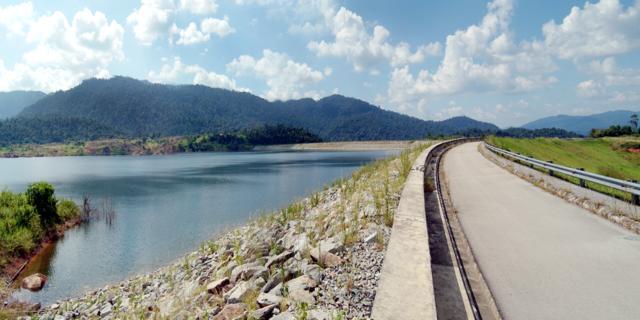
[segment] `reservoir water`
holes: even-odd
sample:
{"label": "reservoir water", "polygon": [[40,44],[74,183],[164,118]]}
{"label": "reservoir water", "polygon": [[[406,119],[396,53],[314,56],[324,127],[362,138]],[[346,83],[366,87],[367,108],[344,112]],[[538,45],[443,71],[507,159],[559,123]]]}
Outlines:
{"label": "reservoir water", "polygon": [[7,159],[0,159],[0,188],[22,193],[28,184],[35,181],[47,181],[54,185],[58,197],[70,198],[79,203],[84,193],[90,195],[95,206],[100,207],[103,199],[109,199],[117,213],[113,224],[98,220],[67,231],[63,239],[45,250],[29,267],[28,272],[43,272],[50,278],[42,291],[35,293],[22,290],[14,295],[19,299],[47,304],[63,298],[77,296],[89,290],[96,289],[134,275],[152,271],[177,259],[188,252],[197,249],[200,243],[227,229],[240,224],[259,212],[276,209],[321,188],[335,179],[348,175],[359,166],[367,162],[394,154],[396,151],[367,151],[363,152],[266,152],[181,154],[162,156],[58,157]]}

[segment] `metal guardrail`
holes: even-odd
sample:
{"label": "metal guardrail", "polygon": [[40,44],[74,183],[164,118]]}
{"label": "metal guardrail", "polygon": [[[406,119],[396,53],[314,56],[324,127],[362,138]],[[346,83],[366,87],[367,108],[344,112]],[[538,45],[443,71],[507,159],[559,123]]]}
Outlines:
{"label": "metal guardrail", "polygon": [[630,193],[632,197],[632,203],[636,205],[640,205],[640,184],[635,181],[627,181],[597,174],[585,171],[582,169],[577,169],[559,165],[551,162],[547,162],[495,147],[487,143],[484,143],[485,147],[495,153],[511,158],[530,165],[535,166],[549,170],[549,174],[553,176],[555,172],[561,173],[565,175],[579,179],[581,187],[586,187],[586,181],[592,182],[598,184],[612,188],[623,192]]}

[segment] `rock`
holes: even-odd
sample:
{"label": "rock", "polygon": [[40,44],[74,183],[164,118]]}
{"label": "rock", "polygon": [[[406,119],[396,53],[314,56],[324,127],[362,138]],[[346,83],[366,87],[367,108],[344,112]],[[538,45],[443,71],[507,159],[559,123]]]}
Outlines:
{"label": "rock", "polygon": [[108,303],[107,303],[100,309],[99,314],[100,317],[104,317],[110,314],[111,314],[112,310],[112,305]]}
{"label": "rock", "polygon": [[310,264],[312,265],[308,265],[303,268],[303,273],[311,278],[317,282],[319,282],[322,280],[323,272],[321,267],[315,264]]}
{"label": "rock", "polygon": [[59,304],[55,303],[51,305],[50,308],[52,310],[57,310],[60,306]]}
{"label": "rock", "polygon": [[283,280],[283,275],[281,272],[277,272],[270,278],[269,279],[262,288],[260,292],[267,292],[271,291],[274,287],[281,283],[281,282],[290,280],[293,274],[288,269],[284,271],[284,278]]}
{"label": "rock", "polygon": [[282,290],[283,284],[284,283],[280,283],[277,285],[267,293],[275,295],[279,296],[283,296]]}
{"label": "rock", "polygon": [[37,291],[41,290],[44,286],[48,278],[44,275],[39,273],[36,273],[24,278],[21,283],[22,288],[27,289],[31,291]]}
{"label": "rock", "polygon": [[317,282],[306,275],[304,275],[289,281],[285,284],[288,286],[289,292],[291,292],[301,290],[309,290],[314,288],[317,287]]}
{"label": "rock", "polygon": [[294,291],[290,291],[288,297],[290,299],[295,302],[304,302],[308,304],[308,305],[312,305],[315,304],[315,299],[313,295],[309,291],[303,290],[298,290]]}
{"label": "rock", "polygon": [[273,305],[269,305],[256,310],[250,313],[250,318],[253,319],[261,320],[265,320],[270,318],[276,306],[274,303]]}
{"label": "rock", "polygon": [[257,303],[261,306],[274,305],[278,305],[283,299],[282,297],[274,294],[268,293],[260,293],[260,294],[257,299]]}
{"label": "rock", "polygon": [[342,241],[335,237],[333,237],[320,241],[315,249],[317,252],[319,248],[322,252],[324,252],[336,253],[343,250],[344,248]]}
{"label": "rock", "polygon": [[364,240],[365,243],[371,243],[375,241],[377,234],[377,232],[374,232],[365,237]]}
{"label": "rock", "polygon": [[266,268],[270,268],[271,266],[276,265],[283,263],[295,255],[295,251],[286,250],[280,254],[275,256],[270,257],[265,265]]}
{"label": "rock", "polygon": [[220,313],[221,309],[222,310],[220,306],[214,306],[213,309],[209,310],[208,313],[210,316],[214,316]]}
{"label": "rock", "polygon": [[281,276],[280,275],[276,275],[276,276],[271,277],[262,288],[261,291],[261,292],[265,293],[270,291],[271,290],[276,286],[282,282]]}
{"label": "rock", "polygon": [[251,291],[255,289],[255,284],[251,281],[242,281],[237,283],[235,287],[226,293],[225,293],[224,297],[227,302],[231,304],[242,302],[251,292]]}
{"label": "rock", "polygon": [[271,320],[296,320],[296,316],[294,313],[287,311],[285,312],[283,312],[271,318]]}
{"label": "rock", "polygon": [[331,267],[339,265],[343,262],[341,258],[334,254],[329,252],[324,252],[320,255],[317,249],[311,251],[311,255],[313,259],[322,265],[326,267]]}
{"label": "rock", "polygon": [[255,276],[257,277],[266,278],[269,272],[267,268],[263,266],[257,265],[257,263],[252,263],[250,264],[245,264],[237,267],[232,271],[230,279],[231,283],[235,283],[240,280],[247,280]]}
{"label": "rock", "polygon": [[240,318],[244,315],[247,310],[247,305],[243,303],[234,303],[225,305],[223,309],[216,315],[211,320],[234,320]]}
{"label": "rock", "polygon": [[214,294],[220,294],[225,286],[230,283],[230,282],[229,278],[225,277],[224,278],[214,281],[208,284],[206,288],[209,293]]}

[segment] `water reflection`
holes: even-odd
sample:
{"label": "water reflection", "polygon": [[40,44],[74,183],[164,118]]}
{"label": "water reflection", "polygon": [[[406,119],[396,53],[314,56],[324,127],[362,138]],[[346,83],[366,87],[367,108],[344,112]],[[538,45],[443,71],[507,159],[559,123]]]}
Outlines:
{"label": "water reflection", "polygon": [[136,274],[147,272],[166,264],[198,246],[203,241],[230,226],[239,224],[258,211],[279,208],[339,177],[347,175],[360,165],[377,158],[388,156],[394,152],[368,151],[364,152],[267,152],[186,154],[163,156],[129,157],[88,157],[0,159],[0,189],[5,186],[14,191],[22,191],[32,181],[46,180],[55,185],[57,194],[81,202],[83,194],[90,194],[96,206],[100,206],[101,199],[111,199],[118,218],[112,226],[101,223],[93,223],[69,230],[57,244],[49,247],[30,265],[27,274],[38,271],[50,275],[49,281],[41,292],[33,293],[23,290],[16,295],[21,299],[49,303],[61,298],[80,294],[87,290],[98,288]]}

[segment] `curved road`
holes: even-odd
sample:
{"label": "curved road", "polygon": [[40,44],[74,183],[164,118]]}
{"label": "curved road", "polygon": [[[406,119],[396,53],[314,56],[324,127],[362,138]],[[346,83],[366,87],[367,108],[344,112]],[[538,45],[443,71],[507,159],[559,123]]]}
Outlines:
{"label": "curved road", "polygon": [[453,149],[445,155],[444,166],[452,201],[479,266],[502,314],[505,319],[640,319],[640,237],[575,205],[566,202],[513,175],[484,158],[477,150],[478,143],[467,143]]}

